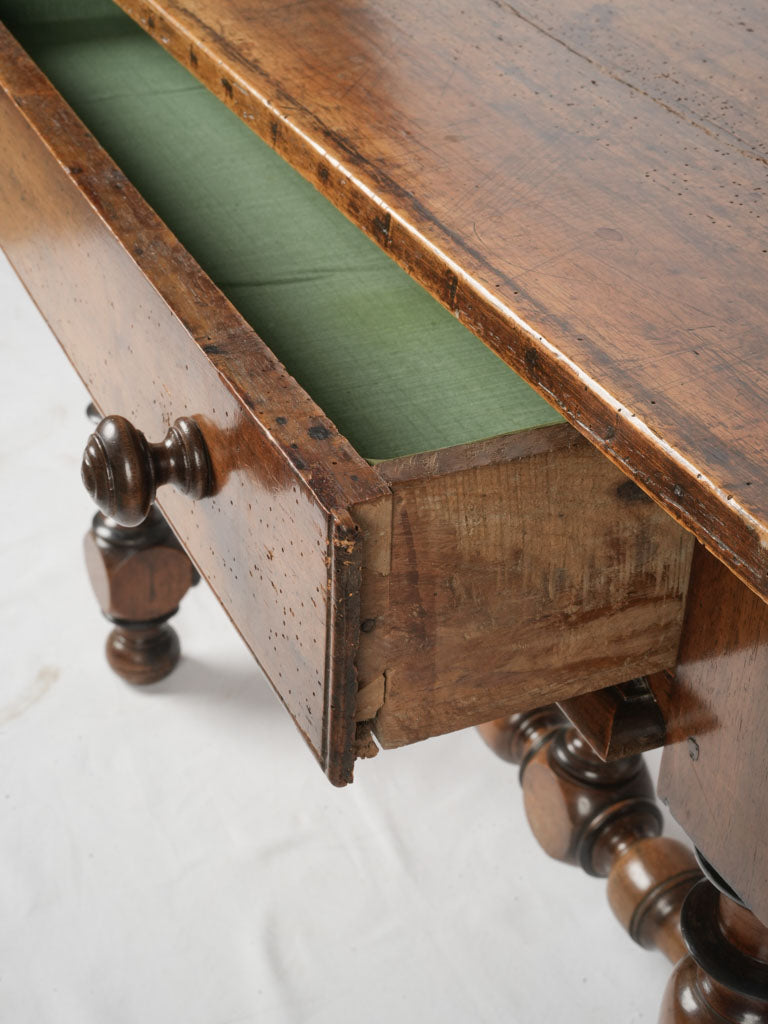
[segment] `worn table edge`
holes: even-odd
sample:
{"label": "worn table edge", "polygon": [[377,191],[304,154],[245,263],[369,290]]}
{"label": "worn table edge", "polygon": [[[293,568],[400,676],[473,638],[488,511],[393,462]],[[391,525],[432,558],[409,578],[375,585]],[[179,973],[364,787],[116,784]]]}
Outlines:
{"label": "worn table edge", "polygon": [[[382,198],[360,170],[354,170],[341,141],[309,111],[291,99],[290,115],[282,112],[279,85],[269,83],[274,96],[258,91],[252,82],[253,72],[234,44],[177,3],[175,14],[164,0],[114,0],[125,11],[388,254],[441,303],[528,382],[584,436],[761,597],[768,601],[768,523],[758,519],[564,354],[453,261],[404,216]],[[364,167],[366,158],[356,153],[356,162]]]}

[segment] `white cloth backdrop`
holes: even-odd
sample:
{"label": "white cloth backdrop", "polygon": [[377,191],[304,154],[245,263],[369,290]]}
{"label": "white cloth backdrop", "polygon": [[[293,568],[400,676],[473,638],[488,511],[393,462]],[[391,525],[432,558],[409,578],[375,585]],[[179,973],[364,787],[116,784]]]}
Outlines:
{"label": "white cloth backdrop", "polygon": [[99,614],[82,566],[81,541],[93,511],[79,481],[79,457],[87,431],[85,390],[6,262],[0,264],[2,550],[0,716],[0,1020],[5,1024],[399,1024],[469,1022],[608,1024],[655,1021],[669,967],[662,956],[636,948],[611,918],[603,883],[547,859],[531,837],[523,815],[516,771],[488,752],[471,730],[359,763],[355,785],[342,791],[330,787],[205,583],[189,594],[176,621],[185,660],[169,680],[149,690],[132,690],[110,673],[101,653],[108,626]]}

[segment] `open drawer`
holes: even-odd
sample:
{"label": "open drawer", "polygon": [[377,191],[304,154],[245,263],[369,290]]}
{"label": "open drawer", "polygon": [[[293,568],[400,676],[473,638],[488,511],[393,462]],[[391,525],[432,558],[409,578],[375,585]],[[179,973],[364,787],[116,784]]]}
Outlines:
{"label": "open drawer", "polygon": [[211,453],[216,495],[198,502],[162,490],[159,504],[249,646],[333,782],[350,782],[355,757],[381,746],[396,746],[660,670],[675,663],[693,540],[470,334],[109,1],[0,0],[0,11],[13,29],[0,35],[0,242],[103,412],[124,414],[154,440],[181,414],[196,417]]}

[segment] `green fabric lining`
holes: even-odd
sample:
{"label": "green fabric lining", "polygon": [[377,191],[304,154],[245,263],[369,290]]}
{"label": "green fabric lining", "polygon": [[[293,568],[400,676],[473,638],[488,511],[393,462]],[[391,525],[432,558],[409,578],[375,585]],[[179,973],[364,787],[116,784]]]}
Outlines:
{"label": "green fabric lining", "polygon": [[0,0],[0,18],[14,29],[20,25],[50,22],[60,22],[83,19],[115,17],[121,19],[127,16],[109,0]]}
{"label": "green fabric lining", "polygon": [[[16,27],[21,42],[178,238],[360,453],[373,461],[430,450],[561,421],[559,415],[509,368],[445,310],[126,16],[116,17]],[[36,7],[52,10],[55,0],[36,0]],[[81,0],[78,6],[88,13],[94,4]]]}

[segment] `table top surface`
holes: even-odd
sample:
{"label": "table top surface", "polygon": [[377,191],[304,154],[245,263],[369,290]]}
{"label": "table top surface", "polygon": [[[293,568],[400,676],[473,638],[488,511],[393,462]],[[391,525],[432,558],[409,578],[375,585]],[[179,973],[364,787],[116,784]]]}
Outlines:
{"label": "table top surface", "polygon": [[428,0],[279,2],[275,0],[118,0],[125,8],[375,240],[756,591],[768,598],[768,205],[768,61],[768,5],[755,0],[734,7],[706,0],[592,3],[587,1]]}

